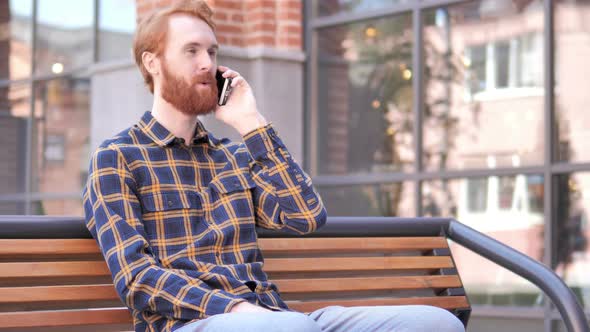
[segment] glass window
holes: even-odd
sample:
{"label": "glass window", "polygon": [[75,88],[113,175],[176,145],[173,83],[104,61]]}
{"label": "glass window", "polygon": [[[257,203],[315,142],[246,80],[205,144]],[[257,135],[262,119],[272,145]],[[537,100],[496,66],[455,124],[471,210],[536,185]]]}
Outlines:
{"label": "glass window", "polygon": [[[542,260],[544,253],[544,218],[541,204],[541,211],[529,202],[543,203],[543,191],[530,184],[534,182],[542,186],[542,182],[527,180],[530,179],[543,179],[542,175],[529,176],[520,174],[508,177],[492,177],[473,179],[460,179],[427,181],[423,183],[423,210],[425,215],[436,217],[445,216],[454,217],[461,222],[502,242],[537,260]],[[513,273],[458,245],[450,244],[461,276],[472,304],[502,305],[511,306],[542,306],[542,297],[538,288],[531,283]],[[522,200],[521,208],[517,208],[516,200]]]}
{"label": "glass window", "polygon": [[65,216],[63,215],[72,216],[84,216],[83,204],[81,199],[44,199],[46,200],[35,201],[31,202],[31,215],[48,215]]}
{"label": "glass window", "polygon": [[90,131],[89,92],[90,79],[83,77],[68,77],[59,79],[38,82],[35,86],[35,113],[33,129],[33,177],[32,182],[33,192],[47,193],[60,192],[76,193],[80,192],[84,184],[89,159],[88,148]]}
{"label": "glass window", "polygon": [[99,6],[98,57],[99,61],[118,59],[132,59],[132,48],[133,36],[136,25],[136,15],[135,0],[99,0]]}
{"label": "glass window", "polygon": [[314,4],[317,15],[321,16],[325,16],[343,13],[350,13],[381,9],[398,5],[410,3],[413,0],[371,0],[367,1],[351,0],[314,0]]}
{"label": "glass window", "polygon": [[94,12],[94,0],[88,0],[70,1],[66,0],[38,0],[38,15],[35,58],[36,74],[58,74],[82,68],[92,63],[93,59],[93,34]]}
{"label": "glass window", "polygon": [[389,183],[387,184],[363,185],[335,186],[317,186],[320,196],[330,216],[396,216],[411,217],[415,216],[414,199],[414,186],[410,183]]}
{"label": "glass window", "polygon": [[27,204],[23,201],[4,201],[0,200],[0,215],[22,215],[26,213],[25,210],[25,204]]}
{"label": "glass window", "polygon": [[480,45],[467,46],[465,52],[466,82],[471,97],[481,97],[478,92],[492,91],[505,88],[542,87],[542,78],[543,58],[538,56],[543,54],[542,41],[542,32],[538,31],[514,37],[508,40],[501,40]]}
{"label": "glass window", "polygon": [[[519,3],[509,0],[487,1],[482,0],[426,10],[424,15],[425,81],[425,109],[423,119],[424,164],[427,171],[485,168],[500,168],[538,165],[542,164],[544,156],[544,143],[543,33],[544,29],[542,1],[536,0]],[[509,132],[511,139],[502,139]]]}
{"label": "glass window", "polygon": [[590,113],[587,108],[590,103],[590,95],[587,90],[590,85],[590,66],[587,65],[590,58],[590,29],[587,28],[590,21],[590,2],[586,0],[560,0],[555,2],[555,77],[556,81],[555,92],[555,112],[558,141],[557,159],[561,161],[578,162],[590,162],[590,149],[588,149],[588,141],[590,141]]}
{"label": "glass window", "polygon": [[474,94],[475,93],[486,90],[487,87],[486,82],[486,45],[477,45],[475,46],[471,46],[466,49],[467,58],[469,62],[469,69],[466,73],[467,79],[469,85],[470,93]]}
{"label": "glass window", "polygon": [[27,123],[30,112],[30,90],[28,85],[9,85],[11,86],[0,87],[0,184],[0,196],[8,194],[21,193],[25,193],[25,179],[27,140]]}
{"label": "glass window", "polygon": [[510,71],[509,62],[509,58],[510,46],[509,42],[505,41],[502,41],[495,43],[494,47],[495,55],[495,62],[494,64],[496,72],[495,79],[496,79],[495,86],[497,88],[504,88],[508,87]]}
{"label": "glass window", "polygon": [[487,206],[488,188],[488,181],[485,177],[484,179],[467,179],[467,189],[468,193],[467,198],[467,207],[470,212],[485,212]]}
{"label": "glass window", "polygon": [[503,176],[499,178],[499,187],[498,194],[499,192],[498,201],[498,208],[501,210],[509,210],[513,207],[514,191],[515,187],[516,177],[512,176]]}
{"label": "glass window", "polygon": [[590,172],[557,175],[555,189],[557,218],[556,229],[557,246],[556,259],[556,271],[572,289],[586,309],[590,308],[590,280],[588,276],[590,265],[590,227],[589,223],[590,209]]}
{"label": "glass window", "polygon": [[19,79],[27,77],[31,75],[32,26],[32,0],[0,0],[0,80],[7,79]]}
{"label": "glass window", "polygon": [[391,17],[320,30],[318,34],[319,47],[317,68],[318,90],[317,107],[318,135],[316,161],[318,172],[322,174],[341,174],[402,171],[412,168],[414,159],[413,145],[412,80],[412,29],[411,14],[401,16]]}
{"label": "glass window", "polygon": [[521,87],[541,87],[543,83],[543,72],[542,68],[544,68],[543,57],[539,56],[543,53],[543,34],[539,31],[522,35],[518,37],[517,42],[518,49],[517,60],[517,84]]}

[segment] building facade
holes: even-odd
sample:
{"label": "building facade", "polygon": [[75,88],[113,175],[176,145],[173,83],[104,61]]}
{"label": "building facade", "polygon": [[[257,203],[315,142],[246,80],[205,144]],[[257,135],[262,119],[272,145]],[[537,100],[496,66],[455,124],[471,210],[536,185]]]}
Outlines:
{"label": "building facade", "polygon": [[[590,0],[209,0],[215,12],[220,50],[219,63],[237,69],[251,83],[262,113],[273,122],[294,156],[312,176],[331,215],[404,216],[452,216],[552,267],[571,286],[590,315],[590,227],[590,149],[585,145],[590,136],[590,65]],[[153,10],[171,4],[169,0],[0,0],[0,214],[82,215],[80,192],[86,180],[89,155],[102,141],[136,122],[151,105],[151,98],[131,57],[131,43],[136,21]],[[459,247],[452,248],[474,308],[470,329],[480,331],[564,331],[556,312],[534,286],[519,277]],[[240,139],[233,130],[205,116],[204,125],[217,135]]]}

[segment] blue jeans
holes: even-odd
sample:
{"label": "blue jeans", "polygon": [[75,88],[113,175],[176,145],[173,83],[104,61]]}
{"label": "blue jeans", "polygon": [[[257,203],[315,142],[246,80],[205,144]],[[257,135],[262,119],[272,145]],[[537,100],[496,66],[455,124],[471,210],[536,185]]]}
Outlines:
{"label": "blue jeans", "polygon": [[448,332],[465,332],[463,324],[452,314],[446,310],[431,306],[419,305],[402,306],[347,307],[331,306],[314,311],[308,315],[296,312],[241,313],[231,313],[215,315],[203,320],[191,323],[175,331],[177,332],[305,332],[382,332],[401,331],[423,332],[427,331]]}

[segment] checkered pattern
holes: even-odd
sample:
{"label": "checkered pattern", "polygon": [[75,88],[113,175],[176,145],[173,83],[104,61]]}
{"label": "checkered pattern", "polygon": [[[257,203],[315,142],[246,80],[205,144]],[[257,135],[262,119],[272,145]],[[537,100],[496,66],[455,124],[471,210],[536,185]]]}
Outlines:
{"label": "checkered pattern", "polygon": [[320,198],[313,188],[310,179],[294,161],[270,124],[246,135],[242,144],[216,139],[199,124],[189,147],[173,135],[146,112],[139,123],[102,144],[91,159],[89,180],[83,194],[87,226],[100,247],[111,272],[116,290],[133,314],[136,331],[172,331],[188,322],[227,312],[237,303],[246,301],[276,310],[289,310],[278,294],[277,287],[268,281],[263,269],[263,258],[257,245],[256,226],[302,234],[312,232],[325,223],[326,213]]}

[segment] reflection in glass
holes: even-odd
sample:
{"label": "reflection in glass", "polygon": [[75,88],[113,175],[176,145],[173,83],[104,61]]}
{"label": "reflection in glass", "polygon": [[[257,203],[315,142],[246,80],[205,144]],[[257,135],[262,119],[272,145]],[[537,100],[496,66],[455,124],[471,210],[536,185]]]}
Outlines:
{"label": "reflection in glass", "polygon": [[0,201],[0,215],[21,215],[26,213],[25,210],[25,202],[23,201]]}
{"label": "reflection in glass", "polygon": [[99,61],[118,59],[132,59],[132,42],[136,24],[136,15],[135,0],[99,0],[98,51],[98,57]]}
{"label": "reflection in glass", "polygon": [[556,232],[557,243],[556,262],[556,271],[572,289],[582,304],[586,309],[590,308],[590,279],[588,275],[590,268],[590,227],[589,223],[590,209],[590,173],[579,173],[560,175],[556,177],[556,186],[555,190],[557,215]]}
{"label": "reflection in glass", "polygon": [[396,216],[411,217],[415,216],[415,212],[413,200],[414,194],[414,189],[412,183],[389,183],[385,184],[365,185],[335,186],[316,186],[330,216]]}
{"label": "reflection in glass", "polygon": [[412,133],[413,127],[412,102],[412,31],[411,14],[401,16],[391,17],[320,30],[318,34],[318,89],[317,119],[319,124],[317,148],[317,165],[320,174],[339,174],[400,171],[412,167],[414,158]]}
{"label": "reflection in glass", "polygon": [[363,1],[355,0],[320,0],[314,1],[316,4],[316,11],[318,16],[325,16],[343,13],[350,13],[374,10],[391,7],[402,4],[410,3],[413,0],[367,0]]}
{"label": "reflection in glass", "polygon": [[30,112],[30,90],[28,85],[9,85],[11,86],[0,87],[0,195],[12,194],[25,192],[25,177],[26,149],[27,117]]}
{"label": "reflection in glass", "polygon": [[83,204],[81,199],[65,199],[59,200],[51,199],[47,199],[42,201],[35,201],[31,202],[31,214],[36,215],[46,215],[65,216],[63,215],[72,216],[84,216]]}
{"label": "reflection in glass", "polygon": [[33,142],[33,168],[32,191],[44,193],[69,192],[80,192],[85,182],[89,158],[88,149],[90,120],[89,107],[89,79],[84,77],[69,77],[67,78],[38,82],[35,86],[35,108]]}
{"label": "reflection in glass", "polygon": [[32,0],[0,0],[0,80],[7,79],[19,79],[27,77],[31,75],[31,55],[32,17]]}
{"label": "reflection in glass", "polygon": [[537,0],[522,2],[509,0],[483,1],[468,2],[447,7],[427,10],[424,15],[425,93],[423,132],[424,149],[423,154],[425,168],[429,171],[455,169],[516,167],[542,164],[544,155],[544,142],[543,35],[544,27],[542,1]]}
{"label": "reflection in glass", "polygon": [[590,58],[590,29],[587,28],[590,21],[590,0],[557,0],[555,4],[555,75],[556,82],[555,89],[555,112],[558,141],[557,159],[561,161],[578,162],[590,162],[590,150],[587,143],[590,139],[590,113],[588,109],[590,102],[590,96],[588,92],[590,84],[590,66],[587,65]]}
{"label": "reflection in glass", "polygon": [[75,1],[61,0],[38,0],[38,22],[36,39],[35,64],[35,70],[37,74],[59,74],[84,67],[93,62],[93,40],[94,0],[79,0]]}
{"label": "reflection in glass", "polygon": [[[544,240],[543,191],[543,175],[515,175],[510,176],[431,181],[423,183],[423,210],[426,216],[444,217],[454,217],[461,222],[500,241],[541,262],[543,256]],[[540,306],[543,302],[538,288],[522,278],[503,268],[460,246],[452,244],[452,248],[460,274],[473,304],[505,305],[510,306]]]}

